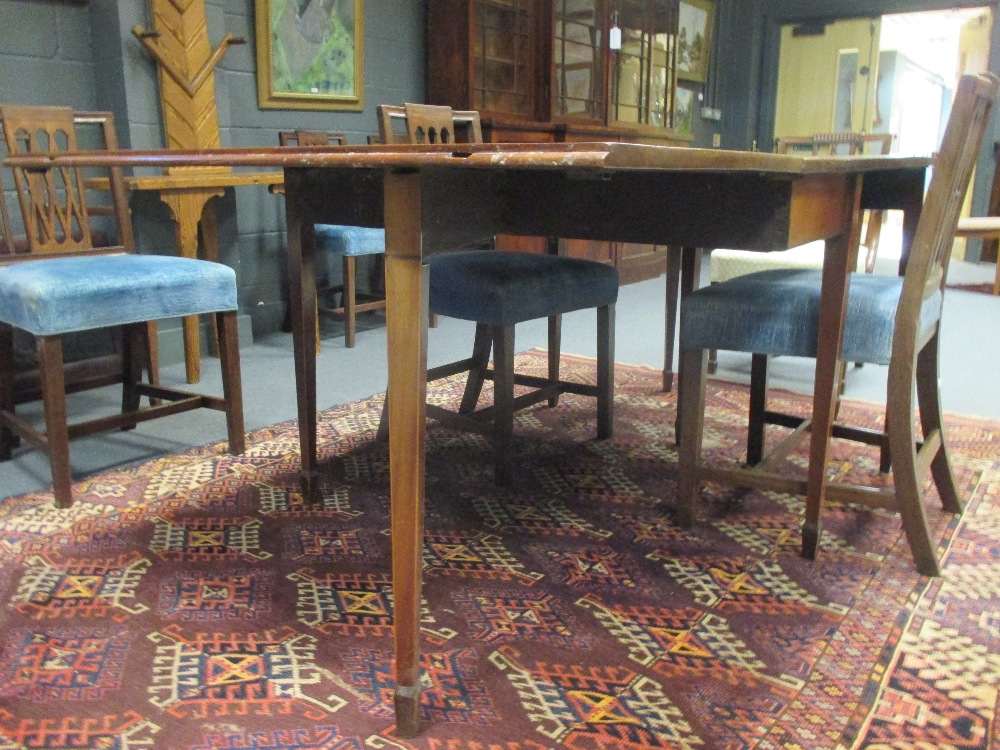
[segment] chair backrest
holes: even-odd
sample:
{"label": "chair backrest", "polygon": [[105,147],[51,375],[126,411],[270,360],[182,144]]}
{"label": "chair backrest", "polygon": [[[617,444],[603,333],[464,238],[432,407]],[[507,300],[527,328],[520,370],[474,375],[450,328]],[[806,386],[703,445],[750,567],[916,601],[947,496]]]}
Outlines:
{"label": "chair backrest", "polygon": [[[87,176],[81,168],[62,168],[30,171],[15,166],[12,170],[29,253],[49,254],[90,252],[95,250],[95,232],[91,222],[95,217],[106,216],[113,220],[118,243],[113,247],[100,247],[99,252],[134,252],[134,241],[123,174],[120,168],[109,168],[103,177]],[[105,112],[76,112],[68,107],[0,105],[0,119],[7,149],[10,155],[43,152],[61,152],[79,150],[78,129],[97,126],[101,149],[114,150],[118,148],[112,114]],[[111,192],[110,205],[89,204],[87,193],[96,190]]]}
{"label": "chair backrest", "polygon": [[16,248],[15,237],[7,203],[6,191],[3,176],[3,170],[0,168],[0,261],[5,256],[17,252]]}
{"label": "chair backrest", "polygon": [[297,146],[306,147],[334,145],[338,146],[346,144],[346,134],[323,131],[297,129],[279,132],[279,144],[284,147],[292,147]]}
{"label": "chair backrest", "polygon": [[787,136],[778,138],[776,151],[781,154],[807,151],[814,155],[858,155],[868,153],[885,155],[890,152],[893,136],[889,134],[869,134],[857,132],[838,132],[834,133],[820,133],[808,136]]}
{"label": "chair backrest", "polygon": [[959,83],[940,149],[934,161],[933,171],[910,252],[900,304],[897,313],[897,331],[907,317],[916,326],[922,300],[943,288],[959,216],[998,90],[998,79],[991,74],[963,75]]}
{"label": "chair backrest", "polygon": [[420,143],[482,143],[483,139],[480,119],[478,111],[458,111],[442,105],[408,104],[402,106],[390,105],[378,105],[379,132],[379,140],[385,144]]}

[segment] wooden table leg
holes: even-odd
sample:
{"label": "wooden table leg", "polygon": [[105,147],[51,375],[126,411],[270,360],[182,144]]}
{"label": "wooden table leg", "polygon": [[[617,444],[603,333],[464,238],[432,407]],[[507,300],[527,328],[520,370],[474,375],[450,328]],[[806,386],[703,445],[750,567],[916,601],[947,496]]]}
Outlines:
{"label": "wooden table leg", "polygon": [[[679,250],[677,257],[679,268],[679,297],[669,304],[677,315],[684,299],[699,286],[701,273],[702,250],[694,247],[684,247]],[[675,417],[675,441],[679,446],[682,427],[682,414],[685,407],[679,399]],[[678,371],[678,393],[681,387],[682,374]],[[672,358],[673,344],[671,336],[669,347]],[[664,390],[668,390],[666,386],[666,380],[664,380]],[[672,322],[670,326],[676,326]],[[674,262],[673,257],[670,262]]]}
{"label": "wooden table leg", "polygon": [[823,264],[814,396],[807,481],[806,511],[803,527],[802,554],[808,559],[815,559],[821,532],[821,515],[827,483],[827,459],[838,398],[838,379],[841,363],[840,359],[849,282],[849,263],[860,240],[860,178],[855,178],[848,192],[851,203],[844,209],[850,219],[850,225],[844,233],[827,240]]}
{"label": "wooden table leg", "polygon": [[316,306],[315,243],[314,226],[305,214],[307,191],[302,185],[300,176],[292,169],[286,172],[285,192],[290,308],[295,368],[298,419],[300,438],[301,484],[304,501],[310,504],[320,501],[317,468],[317,445],[316,362],[315,335],[317,316]]}
{"label": "wooden table leg", "polygon": [[428,267],[422,263],[421,226],[421,173],[387,173],[384,184],[386,235],[386,260],[388,380],[392,561],[396,685],[394,699],[397,729],[401,737],[414,737],[419,731],[420,671],[419,624],[423,537],[428,299]]}
{"label": "wooden table leg", "polygon": [[[224,194],[224,188],[183,188],[181,189],[165,189],[160,192],[160,198],[169,207],[176,225],[176,239],[178,252],[181,257],[198,258],[198,227],[206,201]],[[199,321],[197,316],[187,316],[182,320],[185,354],[186,378],[188,383],[196,383],[200,381],[200,350]]]}

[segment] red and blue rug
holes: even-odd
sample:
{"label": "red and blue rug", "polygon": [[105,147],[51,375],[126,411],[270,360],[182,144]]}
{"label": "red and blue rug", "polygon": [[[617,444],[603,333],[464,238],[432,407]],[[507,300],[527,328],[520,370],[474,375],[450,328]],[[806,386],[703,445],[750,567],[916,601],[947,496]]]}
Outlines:
{"label": "red and blue rug", "polygon": [[[77,483],[73,508],[56,511],[44,492],[0,503],[0,748],[171,750],[424,748],[430,750],[653,749],[996,748],[1000,653],[1000,424],[950,417],[948,428],[958,482],[970,505],[961,519],[941,512],[932,489],[926,501],[945,571],[939,580],[916,575],[896,514],[835,505],[827,509],[820,558],[812,563],[798,556],[802,500],[787,495],[706,487],[697,526],[685,531],[670,521],[675,484],[674,395],[660,392],[658,371],[618,366],[614,440],[595,441],[593,401],[573,396],[517,415],[515,481],[503,490],[493,484],[489,444],[482,437],[429,427],[424,569],[422,736],[400,740],[393,729],[392,602],[386,448],[373,442],[381,398],[338,407],[320,416],[324,504],[306,507],[297,489],[298,441],[294,422],[255,432],[246,455],[233,458],[214,445]],[[718,457],[740,458],[747,393],[742,386],[711,382],[705,446]],[[842,476],[877,478],[877,456],[868,448],[839,443],[831,470]],[[846,402],[843,417],[869,427],[881,420],[881,406]],[[572,377],[595,378],[593,361],[566,357],[563,368]],[[461,388],[453,381],[434,386],[433,399],[457,404]],[[521,355],[519,367],[545,372],[544,356]],[[778,393],[783,408],[808,408],[804,398]]]}

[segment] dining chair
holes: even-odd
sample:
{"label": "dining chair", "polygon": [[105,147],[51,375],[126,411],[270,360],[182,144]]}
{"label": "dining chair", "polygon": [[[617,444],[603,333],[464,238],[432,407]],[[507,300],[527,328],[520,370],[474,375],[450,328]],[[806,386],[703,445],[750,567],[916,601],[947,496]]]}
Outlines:
{"label": "dining chair", "polygon": [[[843,360],[888,365],[887,413],[885,431],[868,431],[837,424],[832,435],[887,447],[895,486],[883,490],[830,482],[826,493],[829,500],[897,509],[919,573],[936,576],[940,570],[921,497],[922,478],[929,467],[944,510],[959,514],[963,508],[949,462],[938,385],[940,323],[945,278],[959,213],[997,93],[997,78],[987,74],[962,76],[917,227],[904,277],[851,273],[841,355]],[[706,350],[712,347],[753,353],[747,463],[762,480],[777,477],[775,469],[808,431],[809,421],[766,410],[767,358],[776,354],[816,357],[822,270],[768,270],[740,277],[691,292],[683,302],[681,323],[680,468],[677,505],[680,519],[692,518],[699,482],[712,472],[701,458],[706,372]],[[821,508],[806,507],[803,555],[814,558],[818,544]],[[779,424],[795,430],[765,455],[765,424]],[[915,385],[922,435],[918,440],[913,404]],[[785,487],[790,483],[774,481],[773,487]]]}
{"label": "dining chair", "polygon": [[[342,260],[342,285],[327,288],[322,292],[340,293],[340,306],[330,308],[324,305],[321,290],[317,290],[317,310],[344,322],[345,328],[345,347],[352,348],[356,345],[357,325],[357,314],[384,309],[385,305],[384,295],[375,293],[360,294],[357,289],[357,261],[359,257],[384,255],[384,229],[325,224],[319,224],[314,226],[315,236],[315,247],[317,254],[339,255]],[[347,137],[341,133],[299,129],[279,132],[279,142],[282,147],[331,146],[345,145]],[[286,321],[291,319],[286,313]]]}
{"label": "dining chair", "polygon": [[[709,283],[719,283],[740,276],[765,270],[793,268],[818,269],[822,267],[823,251],[821,243],[810,243],[785,250],[765,253],[735,249],[713,249],[709,261]],[[883,155],[890,153],[893,139],[892,134],[870,134],[855,132],[836,132],[799,136],[785,136],[777,139],[775,152],[782,154],[808,154],[813,156],[862,155],[866,154]],[[884,217],[883,210],[868,210],[864,238],[861,244],[865,251],[864,269],[867,274],[874,271]],[[713,349],[709,354],[709,373],[714,374],[717,369],[717,352]]]}
{"label": "dining chair", "polygon": [[[16,166],[12,168],[27,250],[0,257],[0,460],[9,460],[21,438],[38,446],[49,455],[55,504],[61,508],[72,504],[69,440],[112,429],[131,429],[143,421],[207,407],[226,412],[229,452],[242,453],[245,449],[237,322],[236,273],[223,264],[180,257],[136,253],[122,171],[111,167],[105,179],[91,178],[81,169],[65,167],[35,171]],[[204,313],[214,314],[219,337],[224,397],[192,393],[142,381],[142,369],[155,358],[149,354],[150,321]],[[80,118],[68,107],[0,105],[0,115],[8,154],[78,151],[77,127],[82,121],[100,125],[106,150],[118,149],[110,113],[92,113]],[[112,377],[67,383],[63,358],[63,340],[66,335],[108,327],[122,328],[123,350],[120,369]],[[13,336],[15,328],[35,338],[40,394],[43,405],[44,429],[16,414]],[[113,382],[123,384],[121,413],[68,423],[66,393]],[[119,244],[96,249],[92,222],[109,221]],[[99,188],[110,190],[110,206],[93,205],[87,195]],[[151,398],[151,406],[141,407],[143,396]]]}
{"label": "dining chair", "polygon": [[[494,250],[488,248],[450,252],[428,258],[430,313],[476,322],[472,356],[427,370],[427,383],[465,372],[469,373],[458,412],[427,403],[427,416],[450,426],[491,436],[494,455],[494,479],[500,485],[510,482],[514,413],[545,400],[554,406],[560,393],[568,392],[597,398],[597,437],[603,439],[613,436],[614,311],[618,293],[618,272],[614,267],[593,261],[555,255]],[[403,125],[409,142],[424,144],[483,141],[478,111],[455,111],[448,107],[408,103],[401,107],[379,106],[380,135],[384,143],[398,142]],[[596,308],[598,349],[596,383],[571,382],[559,379],[559,324],[562,313]],[[548,377],[538,377],[514,372],[515,325],[537,318],[549,319]],[[477,409],[484,384],[488,379],[493,381],[493,405]],[[383,409],[379,435],[387,438],[387,408]],[[515,385],[528,388],[515,398]]]}

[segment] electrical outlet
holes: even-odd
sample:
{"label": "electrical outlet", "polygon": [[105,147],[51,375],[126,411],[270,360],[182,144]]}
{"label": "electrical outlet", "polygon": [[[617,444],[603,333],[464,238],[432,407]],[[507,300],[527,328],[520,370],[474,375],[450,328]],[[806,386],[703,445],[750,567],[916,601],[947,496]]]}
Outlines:
{"label": "electrical outlet", "polygon": [[713,147],[721,147],[722,143],[722,138],[720,133],[714,133],[712,137],[712,143]]}

